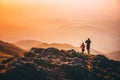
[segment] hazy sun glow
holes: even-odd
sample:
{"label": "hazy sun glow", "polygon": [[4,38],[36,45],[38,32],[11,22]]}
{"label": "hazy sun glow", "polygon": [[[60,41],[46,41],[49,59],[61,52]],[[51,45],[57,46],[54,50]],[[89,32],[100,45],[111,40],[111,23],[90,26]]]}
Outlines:
{"label": "hazy sun glow", "polygon": [[0,0],[0,39],[3,40],[13,42],[23,39],[31,39],[38,40],[51,43],[54,42],[69,43],[75,45],[80,45],[80,43],[88,37],[90,37],[94,40],[93,43],[93,47],[97,49],[102,50],[107,49],[105,50],[110,50],[111,48],[110,46],[114,44],[115,46],[114,48],[118,47],[117,43],[120,39],[120,32],[119,34],[120,26],[120,13],[120,1],[118,0]]}
{"label": "hazy sun glow", "polygon": [[91,4],[98,3],[96,4],[107,3],[109,2],[110,3],[114,3],[116,1],[114,0],[0,0],[4,3],[15,3],[16,5],[16,3],[20,4],[23,3],[21,4],[29,3],[33,3],[31,4],[36,3],[36,4],[41,3],[54,3],[57,4],[55,3],[60,4],[62,3],[63,4],[67,4],[72,3],[70,4],[79,3],[87,4]]}

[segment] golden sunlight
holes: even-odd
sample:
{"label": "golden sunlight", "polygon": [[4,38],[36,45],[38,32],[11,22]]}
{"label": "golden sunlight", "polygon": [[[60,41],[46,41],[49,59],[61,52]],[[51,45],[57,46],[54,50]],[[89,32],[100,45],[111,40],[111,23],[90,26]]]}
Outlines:
{"label": "golden sunlight", "polygon": [[72,4],[77,5],[75,4],[83,5],[87,4],[85,5],[96,5],[100,6],[97,4],[105,4],[109,2],[109,4],[116,2],[116,0],[2,0],[3,3],[13,3],[17,4],[15,3],[20,4],[24,4],[28,3],[32,4],[30,3],[34,4],[38,4],[42,3],[43,5],[43,3],[50,4],[57,4],[55,5],[60,4]]}
{"label": "golden sunlight", "polygon": [[[95,40],[93,44],[94,47],[100,50],[102,50],[110,46],[114,44],[116,45],[119,40],[119,28],[120,14],[119,16],[120,10],[120,2],[117,0],[0,0],[0,39],[7,41],[13,42],[24,39],[33,39],[47,42],[51,43],[54,42],[69,43],[78,46],[80,42],[90,36],[91,38]],[[102,47],[103,46],[99,44],[99,42],[103,42],[106,46]],[[107,41],[108,38],[111,41]],[[110,45],[108,46],[108,44],[112,44]],[[111,49],[112,48],[108,49],[111,50]]]}

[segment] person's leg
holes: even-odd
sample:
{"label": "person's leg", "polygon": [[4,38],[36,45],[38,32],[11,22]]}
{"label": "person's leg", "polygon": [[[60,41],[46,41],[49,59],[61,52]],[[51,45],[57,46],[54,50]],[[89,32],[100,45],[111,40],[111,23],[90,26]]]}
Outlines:
{"label": "person's leg", "polygon": [[82,48],[82,53],[84,53],[84,50]]}
{"label": "person's leg", "polygon": [[90,53],[89,48],[87,48],[88,55]]}
{"label": "person's leg", "polygon": [[88,54],[90,54],[90,49],[88,49]]}
{"label": "person's leg", "polygon": [[87,45],[87,51],[89,55],[90,53],[90,44]]}
{"label": "person's leg", "polygon": [[83,54],[85,50],[84,48],[83,52]]}

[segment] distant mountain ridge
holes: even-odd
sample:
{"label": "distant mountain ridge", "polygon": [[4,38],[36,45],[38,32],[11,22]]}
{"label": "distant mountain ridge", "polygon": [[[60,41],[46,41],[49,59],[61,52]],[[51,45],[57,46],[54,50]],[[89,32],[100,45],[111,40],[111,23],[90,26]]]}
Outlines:
{"label": "distant mountain ridge", "polygon": [[116,52],[107,53],[106,56],[111,59],[118,60],[120,61],[120,51],[114,51]]}
{"label": "distant mountain ridge", "polygon": [[[34,47],[37,48],[48,48],[52,47],[60,49],[67,50],[73,49],[77,51],[81,52],[81,51],[80,47],[76,47],[72,45],[68,44],[56,43],[49,44],[47,43],[43,43],[37,46]],[[103,54],[103,53],[94,49],[91,49],[91,53],[96,55],[99,54]]]}
{"label": "distant mountain ridge", "polygon": [[47,43],[43,43],[34,47],[39,48],[45,48],[54,47],[55,48],[67,50],[72,49],[75,47],[69,44],[57,43],[53,43],[49,44]]}
{"label": "distant mountain ridge", "polygon": [[23,40],[19,41],[14,43],[14,44],[24,49],[29,49],[42,43],[41,41],[31,40]]}
{"label": "distant mountain ridge", "polygon": [[[81,51],[80,47],[76,47],[70,44],[64,43],[50,43],[52,44],[41,42],[43,41],[31,40],[22,40],[20,41],[19,41],[15,43],[14,44],[22,48],[28,50],[26,49],[31,49],[32,47],[39,48],[47,48],[52,47],[60,49],[67,50],[73,49],[77,51],[81,52]],[[104,53],[94,49],[91,49],[91,53],[95,55],[99,54],[103,54]]]}
{"label": "distant mountain ridge", "polygon": [[[60,49],[67,50],[73,49],[77,51],[81,52],[81,51],[80,47],[76,47],[70,44],[62,43],[50,43],[52,44],[45,43],[41,42],[43,41],[29,40],[23,40],[19,41],[15,43],[14,44],[22,48],[28,50],[26,49],[31,49],[32,47],[39,48],[48,48],[52,47]],[[116,60],[119,60],[119,54],[116,54],[119,52],[113,52],[109,54],[105,54],[102,52],[98,50],[92,49],[91,47],[91,54],[97,55],[98,54],[106,55],[108,58]],[[86,49],[85,52],[86,53],[87,53]]]}

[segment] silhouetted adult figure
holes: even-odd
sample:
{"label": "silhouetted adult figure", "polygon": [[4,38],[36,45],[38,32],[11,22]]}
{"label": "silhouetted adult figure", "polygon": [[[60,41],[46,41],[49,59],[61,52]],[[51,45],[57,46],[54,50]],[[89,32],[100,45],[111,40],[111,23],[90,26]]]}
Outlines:
{"label": "silhouetted adult figure", "polygon": [[88,52],[89,55],[90,53],[90,45],[91,41],[89,37],[88,40],[85,41],[86,45],[86,48]]}

